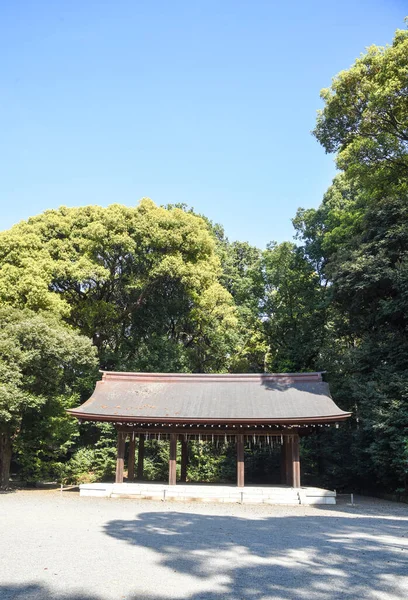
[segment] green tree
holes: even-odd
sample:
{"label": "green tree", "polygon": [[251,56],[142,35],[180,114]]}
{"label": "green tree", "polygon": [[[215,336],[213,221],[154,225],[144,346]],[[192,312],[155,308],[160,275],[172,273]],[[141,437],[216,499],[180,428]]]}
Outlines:
{"label": "green tree", "polygon": [[31,311],[1,307],[0,312],[0,487],[8,486],[11,457],[13,446],[34,454],[26,457],[33,462],[55,461],[64,456],[78,433],[78,424],[65,414],[65,409],[77,404],[84,389],[89,389],[95,380],[96,355],[90,340],[62,324],[53,316],[35,314]]}
{"label": "green tree", "polygon": [[269,347],[268,365],[271,371],[291,372],[312,370],[317,367],[319,355],[325,332],[326,308],[325,291],[314,268],[305,257],[303,250],[288,242],[279,245],[270,244],[263,255],[263,263],[266,291],[263,308],[264,318],[264,325]]}
{"label": "green tree", "polygon": [[203,219],[179,208],[158,208],[152,201],[145,199],[135,208],[114,205],[104,208],[93,206],[47,211],[0,234],[0,299],[14,306],[50,311],[61,316],[70,324],[92,339],[98,350],[102,369],[159,369],[158,359],[162,370],[219,370],[224,368],[227,360],[224,346],[220,349],[236,322],[232,299],[219,282],[221,267],[215,249],[215,241]]}
{"label": "green tree", "polygon": [[325,285],[329,276],[330,268],[328,261],[332,262],[337,253],[342,253],[343,247],[352,240],[356,242],[360,228],[360,224],[365,208],[361,192],[361,188],[347,178],[344,173],[340,173],[335,178],[323,198],[321,205],[316,209],[309,209],[299,208],[295,217],[292,221],[296,232],[296,236],[303,244],[302,248],[308,260],[312,265],[319,277],[321,284]]}
{"label": "green tree", "polygon": [[[344,170],[335,179],[317,210],[299,210],[294,223],[308,259],[319,272],[322,281],[326,283],[329,302],[326,327],[327,335],[321,349],[321,361],[329,371],[332,391],[340,405],[354,412],[354,421],[340,431],[331,433],[331,444],[325,444],[325,460],[345,484],[367,488],[406,489],[408,470],[408,382],[407,305],[408,257],[408,87],[408,31],[397,31],[392,45],[384,48],[372,47],[348,70],[335,77],[331,88],[322,92],[325,105],[318,118],[315,135],[328,152],[337,152],[337,165]],[[340,452],[334,462],[336,449],[349,447],[349,461],[344,461]]]}
{"label": "green tree", "polygon": [[[224,343],[220,345],[228,355],[228,361],[224,363],[224,369],[233,372],[261,372],[265,370],[268,347],[262,320],[261,308],[265,292],[265,286],[262,268],[262,251],[246,242],[230,242],[221,224],[211,222],[205,215],[197,215],[207,223],[208,229],[214,240],[216,253],[220,261],[221,267],[220,283],[230,294],[234,302],[236,322],[234,327],[229,330],[227,340],[224,332]],[[191,214],[195,214],[193,209],[183,204],[167,205],[167,208],[179,208]]]}
{"label": "green tree", "polygon": [[408,46],[408,30],[397,30],[392,45],[384,47],[372,46],[367,49],[366,53],[359,57],[351,68],[340,73],[334,78],[330,88],[322,90],[321,96],[326,106],[319,112],[314,134],[327,152],[336,152],[338,167],[347,172],[348,176],[359,179],[367,186],[373,186],[378,189],[380,183],[383,188],[401,178],[406,179],[408,175],[408,160],[407,156],[408,136],[408,87],[407,82]]}
{"label": "green tree", "polygon": [[261,308],[264,300],[265,290],[265,285],[262,267],[262,251],[246,242],[230,242],[225,238],[221,250],[221,259],[223,270],[222,283],[233,297],[237,310],[238,323],[235,332],[234,349],[230,364],[230,370],[234,372],[263,372],[266,368],[266,361],[268,350],[268,346],[262,319]]}

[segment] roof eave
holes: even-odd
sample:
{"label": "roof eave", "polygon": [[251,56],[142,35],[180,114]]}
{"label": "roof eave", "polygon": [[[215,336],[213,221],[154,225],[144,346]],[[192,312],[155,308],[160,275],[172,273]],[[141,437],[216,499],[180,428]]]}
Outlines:
{"label": "roof eave", "polygon": [[77,409],[68,409],[67,412],[72,416],[82,420],[112,422],[126,422],[138,424],[144,423],[175,424],[189,425],[198,424],[202,425],[206,424],[233,425],[272,425],[276,424],[289,425],[291,424],[328,423],[343,421],[350,417],[352,413],[346,412],[335,415],[329,415],[313,417],[306,417],[288,418],[288,417],[269,419],[253,419],[249,418],[243,419],[208,418],[204,419],[200,418],[151,417],[147,416],[111,415],[106,415],[85,413],[81,412]]}

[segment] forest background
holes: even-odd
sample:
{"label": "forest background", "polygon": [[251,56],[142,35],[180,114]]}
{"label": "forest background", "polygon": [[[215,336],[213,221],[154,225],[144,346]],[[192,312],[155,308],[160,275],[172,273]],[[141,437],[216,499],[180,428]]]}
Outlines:
{"label": "forest background", "polygon": [[[157,206],[148,198],[132,209],[115,203],[107,208],[95,206],[49,210],[0,233],[0,486],[8,486],[10,469],[14,477],[28,482],[49,479],[67,482],[93,481],[111,478],[114,473],[116,433],[110,425],[79,424],[64,412],[88,398],[99,375],[97,369],[172,372],[276,372],[325,371],[335,402],[354,416],[338,430],[325,428],[301,442],[303,482],[338,489],[408,492],[408,30],[397,30],[391,46],[370,48],[347,70],[334,77],[331,87],[321,92],[325,107],[319,112],[314,134],[327,152],[336,154],[338,173],[317,209],[299,209],[293,220],[297,242],[271,243],[263,250],[242,242],[229,242],[222,227],[184,205]],[[195,443],[190,448],[189,480],[228,481],[234,478],[234,453],[232,448],[214,449],[210,445]],[[258,482],[271,477],[276,457],[265,449],[247,450],[248,472]],[[167,444],[149,442],[144,475],[149,479],[166,478]]]}

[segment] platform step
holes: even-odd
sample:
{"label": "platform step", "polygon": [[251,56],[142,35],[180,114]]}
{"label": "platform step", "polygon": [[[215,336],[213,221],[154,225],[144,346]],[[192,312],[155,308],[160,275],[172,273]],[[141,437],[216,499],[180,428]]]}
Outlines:
{"label": "platform step", "polygon": [[224,485],[184,485],[170,486],[166,484],[146,483],[124,483],[120,484],[106,483],[97,483],[80,485],[80,496],[89,496],[119,498],[148,499],[166,501],[210,502],[282,505],[317,504],[336,504],[335,492],[318,488],[263,487],[249,486],[242,488]]}

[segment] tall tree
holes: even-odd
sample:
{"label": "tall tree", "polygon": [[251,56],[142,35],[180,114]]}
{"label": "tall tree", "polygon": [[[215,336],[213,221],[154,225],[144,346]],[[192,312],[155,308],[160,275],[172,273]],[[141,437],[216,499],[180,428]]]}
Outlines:
{"label": "tall tree", "polygon": [[60,323],[55,317],[35,314],[31,311],[7,308],[2,307],[0,314],[0,488],[8,485],[11,456],[13,446],[32,425],[33,421],[37,423],[36,442],[30,449],[40,454],[41,460],[58,458],[67,450],[77,430],[77,424],[65,414],[65,409],[77,404],[83,389],[89,387],[90,380],[94,381],[96,362],[95,351],[89,339],[75,332],[69,327]]}
{"label": "tall tree", "polygon": [[306,259],[302,250],[291,243],[285,242],[279,245],[271,244],[263,254],[263,263],[266,291],[263,307],[263,320],[269,346],[268,367],[273,371],[301,371],[312,370],[316,368],[325,330],[325,291],[314,268]]}
{"label": "tall tree", "polygon": [[237,308],[238,323],[234,343],[234,352],[231,357],[230,368],[233,372],[264,372],[267,368],[268,345],[262,319],[262,308],[265,292],[265,285],[262,267],[262,251],[246,242],[235,242],[231,243],[225,240],[223,247],[222,263],[223,269],[222,283],[231,294]]}
{"label": "tall tree", "polygon": [[[262,320],[261,308],[265,292],[265,286],[262,268],[262,251],[246,242],[230,242],[226,236],[222,225],[213,222],[203,215],[197,215],[204,220],[215,242],[216,253],[220,261],[221,267],[220,282],[232,297],[235,307],[236,325],[229,331],[227,340],[224,330],[224,349],[228,356],[228,361],[224,364],[224,368],[232,372],[261,372],[265,370],[268,347]],[[195,214],[193,209],[183,204],[177,205],[167,205],[167,208],[179,208],[191,214]]]}
{"label": "tall tree", "polygon": [[226,365],[225,347],[220,352],[216,345],[224,341],[235,324],[234,308],[231,297],[218,281],[221,271],[213,237],[202,219],[179,208],[166,209],[158,207],[150,200],[143,200],[136,209],[115,205],[104,208],[95,206],[47,211],[0,234],[0,299],[17,307],[26,307],[36,311],[47,310],[60,315],[69,323],[91,338],[98,349],[102,368],[119,368],[177,370],[220,370]]}
{"label": "tall tree", "polygon": [[361,179],[365,186],[372,185],[377,189],[380,184],[384,189],[388,184],[408,177],[408,160],[407,156],[408,136],[408,30],[397,30],[392,45],[384,47],[372,46],[358,59],[350,69],[340,72],[334,79],[330,88],[322,90],[321,95],[325,105],[319,112],[314,134],[327,152],[336,152],[338,167],[347,172],[348,176]]}
{"label": "tall tree", "polygon": [[[343,464],[353,485],[400,489],[407,488],[408,464],[408,320],[407,285],[408,273],[408,31],[397,31],[392,45],[384,48],[372,47],[348,70],[335,77],[331,88],[321,93],[326,105],[319,114],[315,135],[328,152],[337,152],[337,164],[344,170],[334,181],[318,210],[299,210],[294,222],[309,259],[320,271],[322,280],[326,282],[330,301],[327,324],[328,336],[321,352],[337,399],[343,407],[353,410],[355,419],[348,432],[351,461]],[[344,432],[334,434],[333,441],[340,440]]]}

